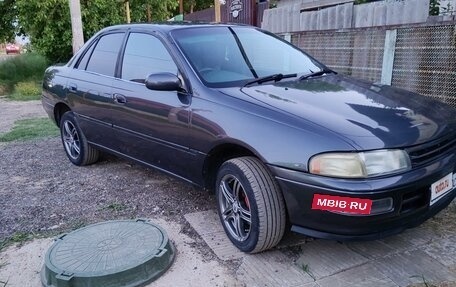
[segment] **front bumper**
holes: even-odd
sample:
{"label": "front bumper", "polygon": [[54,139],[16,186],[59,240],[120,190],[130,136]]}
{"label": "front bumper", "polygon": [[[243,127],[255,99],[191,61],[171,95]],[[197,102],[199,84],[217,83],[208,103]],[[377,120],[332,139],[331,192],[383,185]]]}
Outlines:
{"label": "front bumper", "polygon": [[[292,225],[292,230],[312,237],[337,240],[372,240],[399,233],[408,228],[415,227],[436,214],[450,204],[456,196],[456,187],[431,206],[430,201],[431,195],[430,188],[432,184],[448,174],[456,171],[456,155],[451,153],[425,166],[415,169],[403,174],[379,178],[358,180],[346,179],[338,179],[318,176],[274,166],[269,166],[278,181],[283,193],[287,208],[289,219]],[[379,214],[361,215],[335,213],[327,211],[312,209],[312,201],[315,194],[351,197],[380,201],[387,198],[392,198],[392,208]]]}

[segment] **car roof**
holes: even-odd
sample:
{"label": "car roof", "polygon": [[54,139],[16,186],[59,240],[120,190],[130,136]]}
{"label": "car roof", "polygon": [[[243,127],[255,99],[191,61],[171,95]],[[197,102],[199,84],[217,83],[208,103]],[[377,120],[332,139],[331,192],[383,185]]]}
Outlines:
{"label": "car roof", "polygon": [[99,32],[104,32],[116,30],[136,29],[140,29],[158,31],[165,33],[167,33],[173,30],[189,28],[206,27],[228,27],[239,26],[250,27],[249,25],[233,23],[217,23],[201,22],[179,21],[171,21],[167,22],[145,23],[138,23],[117,25],[104,28]]}

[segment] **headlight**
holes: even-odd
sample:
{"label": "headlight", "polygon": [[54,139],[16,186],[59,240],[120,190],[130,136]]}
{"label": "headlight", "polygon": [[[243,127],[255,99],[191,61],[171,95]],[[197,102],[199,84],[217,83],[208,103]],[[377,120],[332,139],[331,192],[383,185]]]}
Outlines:
{"label": "headlight", "polygon": [[344,178],[363,178],[388,174],[409,170],[411,166],[410,160],[408,154],[402,150],[379,150],[374,151],[355,153],[329,153],[317,155],[311,158],[309,165],[309,169],[310,173],[319,175]]}

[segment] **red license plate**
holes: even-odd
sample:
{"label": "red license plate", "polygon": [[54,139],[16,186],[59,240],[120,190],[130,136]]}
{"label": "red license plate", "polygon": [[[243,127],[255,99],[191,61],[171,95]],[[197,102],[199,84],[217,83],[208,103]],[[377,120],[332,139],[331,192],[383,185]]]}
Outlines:
{"label": "red license plate", "polygon": [[349,197],[333,196],[327,195],[315,194],[313,198],[312,209],[329,211],[356,214],[362,214],[366,215],[371,214],[372,200],[368,199],[355,198]]}

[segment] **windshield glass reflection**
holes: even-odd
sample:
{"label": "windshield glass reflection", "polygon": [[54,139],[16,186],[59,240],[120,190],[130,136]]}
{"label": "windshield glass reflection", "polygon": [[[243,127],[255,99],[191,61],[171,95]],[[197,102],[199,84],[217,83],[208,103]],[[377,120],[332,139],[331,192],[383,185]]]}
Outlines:
{"label": "windshield glass reflection", "polygon": [[172,35],[188,60],[205,84],[212,87],[224,87],[241,85],[249,80],[274,74],[306,74],[321,70],[322,66],[298,49],[272,35],[258,30],[246,27],[210,27],[212,28],[184,29],[173,31]]}

